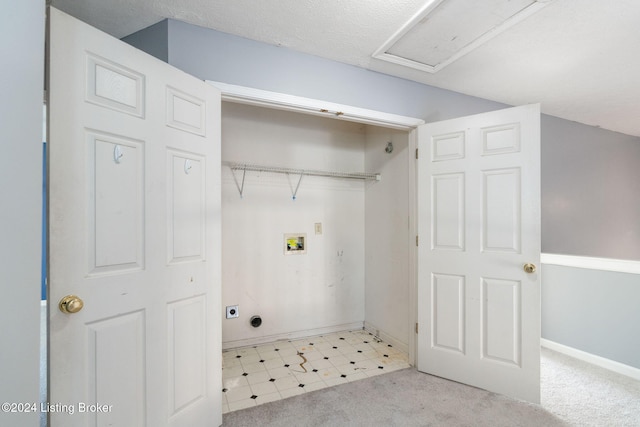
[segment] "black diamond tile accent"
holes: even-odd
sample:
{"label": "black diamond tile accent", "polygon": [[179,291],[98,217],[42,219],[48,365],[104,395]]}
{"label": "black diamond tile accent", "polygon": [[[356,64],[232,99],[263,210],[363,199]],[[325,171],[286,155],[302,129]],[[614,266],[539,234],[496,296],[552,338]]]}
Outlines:
{"label": "black diamond tile accent", "polygon": [[330,358],[328,357],[324,357],[324,360],[328,360]]}
{"label": "black diamond tile accent", "polygon": [[351,360],[350,364],[356,364],[356,362],[352,361]]}
{"label": "black diamond tile accent", "polygon": [[342,373],[341,378],[345,378],[348,376],[344,374],[343,375]]}
{"label": "black diamond tile accent", "polygon": [[384,367],[382,366],[378,366],[379,369],[384,369]]}
{"label": "black diamond tile accent", "polygon": [[278,347],[277,349],[276,347],[275,351],[279,351]]}
{"label": "black diamond tile accent", "polygon": [[313,369],[312,372],[318,372],[318,369]]}
{"label": "black diamond tile accent", "polygon": [[237,355],[236,358],[241,358],[242,356],[241,355]]}
{"label": "black diamond tile accent", "polygon": [[362,351],[360,350],[356,351],[359,353],[362,353]]}
{"label": "black diamond tile accent", "polygon": [[263,363],[265,362],[265,360],[261,360],[258,362]]}
{"label": "black diamond tile accent", "polygon": [[382,355],[387,358],[389,357],[389,356],[385,354],[386,355]]}
{"label": "black diamond tile accent", "polygon": [[334,346],[331,348],[336,349],[339,347]]}
{"label": "black diamond tile accent", "polygon": [[245,373],[242,374],[242,376],[246,376],[245,377],[249,375],[249,374],[245,372]]}
{"label": "black diamond tile accent", "polygon": [[386,345],[389,347],[392,347],[392,345],[390,344]]}
{"label": "black diamond tile accent", "polygon": [[309,343],[310,346],[313,346],[315,344],[313,343]]}
{"label": "black diamond tile accent", "polygon": [[340,340],[345,340],[345,338],[340,337]]}
{"label": "black diamond tile accent", "polygon": [[255,399],[254,400],[259,396],[255,395],[253,395],[252,394],[251,399]]}
{"label": "black diamond tile accent", "polygon": [[273,382],[275,382],[277,380],[272,378],[268,381]]}
{"label": "black diamond tile accent", "polygon": [[299,384],[299,387],[302,388],[306,385],[303,384]]}
{"label": "black diamond tile accent", "polygon": [[367,343],[368,345],[369,342],[365,340],[364,342],[363,340],[363,343]]}
{"label": "black diamond tile accent", "polygon": [[227,388],[223,388],[222,391],[224,393],[228,391],[228,389]]}
{"label": "black diamond tile accent", "polygon": [[284,367],[288,367],[287,368],[291,366],[289,364],[285,364]]}

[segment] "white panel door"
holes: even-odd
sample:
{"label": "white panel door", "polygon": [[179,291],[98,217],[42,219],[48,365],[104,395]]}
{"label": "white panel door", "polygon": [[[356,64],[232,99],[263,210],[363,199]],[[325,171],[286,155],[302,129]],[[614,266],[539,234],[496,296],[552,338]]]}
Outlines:
{"label": "white panel door", "polygon": [[418,128],[418,223],[419,236],[418,259],[418,370],[488,390],[537,403],[540,399],[540,272],[526,273],[525,264],[540,265],[540,129],[538,105],[529,105],[425,125]]}
{"label": "white panel door", "polygon": [[[212,426],[222,424],[221,406],[220,219],[220,95],[218,90],[55,9],[50,8],[49,131],[49,358],[51,426]],[[85,302],[80,312],[62,312],[58,301],[73,294]]]}

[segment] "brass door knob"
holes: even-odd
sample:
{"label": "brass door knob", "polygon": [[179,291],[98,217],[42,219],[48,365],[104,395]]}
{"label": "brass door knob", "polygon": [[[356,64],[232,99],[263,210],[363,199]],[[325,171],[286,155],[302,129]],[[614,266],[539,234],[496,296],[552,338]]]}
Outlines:
{"label": "brass door knob", "polygon": [[59,309],[64,313],[71,314],[79,312],[83,307],[84,303],[80,298],[74,295],[67,295],[60,300],[59,305]]}
{"label": "brass door knob", "polygon": [[528,263],[526,264],[524,264],[523,268],[526,273],[533,273],[536,271],[536,267],[534,264]]}

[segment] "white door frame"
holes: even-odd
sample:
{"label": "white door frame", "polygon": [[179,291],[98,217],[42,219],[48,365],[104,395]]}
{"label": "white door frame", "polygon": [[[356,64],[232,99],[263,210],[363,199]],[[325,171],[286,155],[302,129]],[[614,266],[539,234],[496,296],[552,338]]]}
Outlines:
{"label": "white door frame", "polygon": [[[408,131],[409,153],[415,153],[417,145],[417,135],[416,128],[425,123],[423,119],[392,114],[314,99],[234,85],[213,81],[205,81],[221,90],[222,101],[233,102],[300,113],[315,115],[377,126]],[[417,336],[415,332],[415,326],[417,322],[417,253],[414,238],[409,238],[408,244],[409,256],[408,262],[409,274],[409,325],[408,350],[409,362],[413,367],[416,363],[417,349]],[[410,154],[407,160],[409,189],[409,236],[417,236],[417,209],[416,164],[414,156]]]}

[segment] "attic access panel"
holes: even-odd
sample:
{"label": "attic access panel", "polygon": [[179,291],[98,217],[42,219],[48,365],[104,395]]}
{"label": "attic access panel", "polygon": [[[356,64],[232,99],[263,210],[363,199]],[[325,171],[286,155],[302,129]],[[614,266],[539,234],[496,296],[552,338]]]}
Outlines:
{"label": "attic access panel", "polygon": [[374,53],[373,57],[431,73],[436,72],[487,42],[491,39],[544,7],[550,0],[431,0]]}

